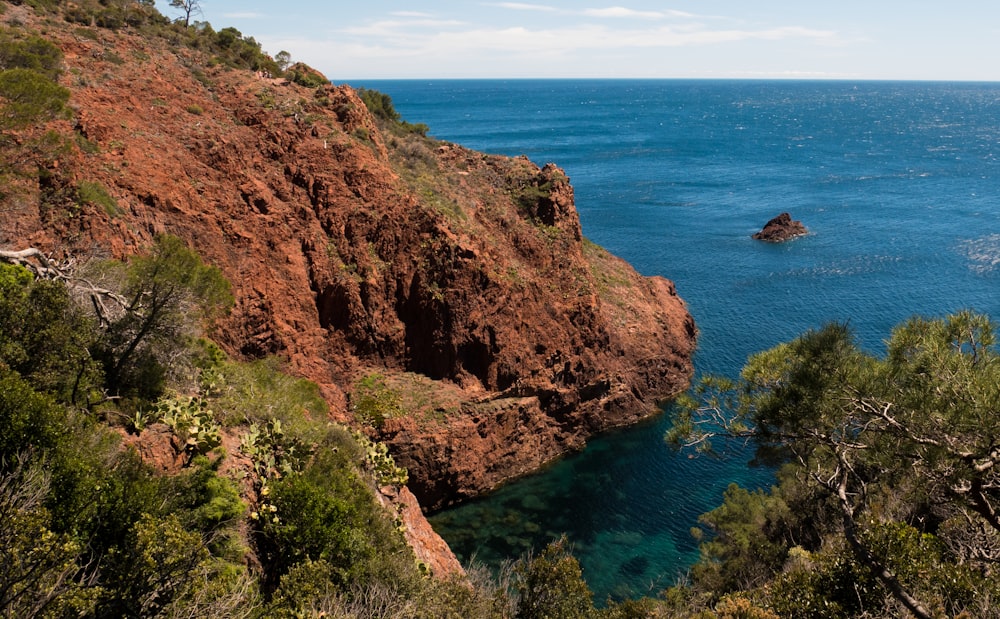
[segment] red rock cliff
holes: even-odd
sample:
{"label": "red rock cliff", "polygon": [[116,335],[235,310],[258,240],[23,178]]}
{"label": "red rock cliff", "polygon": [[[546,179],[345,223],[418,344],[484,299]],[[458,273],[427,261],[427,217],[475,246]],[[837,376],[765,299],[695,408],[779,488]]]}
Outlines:
{"label": "red rock cliff", "polygon": [[[48,31],[66,55],[62,83],[72,90],[73,120],[53,122],[50,128],[75,138],[76,146],[49,162],[38,187],[24,186],[0,211],[0,247],[32,245],[57,254],[122,257],[143,249],[158,232],[181,236],[232,280],[237,302],[216,336],[230,353],[248,358],[276,354],[289,359],[292,370],[319,383],[338,417],[350,421],[349,394],[358,377],[377,370],[400,395],[410,415],[388,419],[378,432],[410,474],[410,487],[427,510],[484,492],[580,446],[595,432],[633,422],[655,411],[655,403],[687,387],[696,327],[669,280],[644,277],[583,238],[568,177],[552,164],[541,168],[523,158],[489,156],[376,123],[350,86],[308,88],[210,64],[196,51],[175,49],[168,42],[97,29],[86,38],[68,28]],[[57,196],[82,181],[101,183],[117,201],[117,208],[61,203]],[[2,19],[33,20],[29,12],[11,10]]]}

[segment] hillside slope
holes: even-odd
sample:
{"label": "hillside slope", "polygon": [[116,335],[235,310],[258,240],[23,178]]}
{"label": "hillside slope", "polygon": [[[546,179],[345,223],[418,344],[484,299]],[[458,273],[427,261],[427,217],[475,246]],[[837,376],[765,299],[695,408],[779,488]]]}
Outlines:
{"label": "hillside slope", "polygon": [[[595,432],[633,422],[655,411],[655,402],[687,387],[697,330],[669,280],[644,277],[583,238],[568,177],[552,164],[541,168],[525,159],[489,156],[427,138],[395,122],[377,122],[351,87],[327,85],[312,88],[213,62],[211,55],[162,37],[69,23],[12,4],[0,18],[7,28],[41,32],[64,52],[61,84],[70,90],[71,116],[20,133],[5,155],[37,171],[8,184],[0,211],[0,249],[35,247],[60,258],[122,258],[142,250],[160,232],[179,236],[230,279],[236,299],[234,311],[218,325],[214,338],[231,354],[247,359],[275,355],[288,359],[291,371],[319,383],[335,417],[354,422],[359,380],[366,377],[394,401],[387,414],[368,420],[369,432],[388,442],[397,460],[410,470],[410,486],[427,510],[484,492],[582,445]],[[24,148],[45,129],[64,137],[59,149]],[[102,187],[105,199],[84,199],[80,187]]]}

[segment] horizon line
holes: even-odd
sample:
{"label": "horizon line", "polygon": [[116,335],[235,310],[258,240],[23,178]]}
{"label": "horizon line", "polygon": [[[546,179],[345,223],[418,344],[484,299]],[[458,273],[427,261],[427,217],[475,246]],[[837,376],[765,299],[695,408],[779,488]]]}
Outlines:
{"label": "horizon line", "polygon": [[901,83],[1000,84],[1000,79],[942,78],[921,78],[823,77],[819,76],[807,77],[791,77],[770,76],[766,77],[374,77],[328,78],[331,83],[349,83],[353,81],[704,81],[811,82],[856,82]]}

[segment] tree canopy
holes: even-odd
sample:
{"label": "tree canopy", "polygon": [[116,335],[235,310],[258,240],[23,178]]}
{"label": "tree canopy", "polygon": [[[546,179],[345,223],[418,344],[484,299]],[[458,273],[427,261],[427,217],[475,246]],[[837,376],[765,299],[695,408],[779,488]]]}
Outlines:
{"label": "tree canopy", "polygon": [[[782,484],[771,495],[777,498],[792,492],[811,498],[797,506],[797,524],[813,512],[812,541],[816,548],[834,538],[842,540],[858,568],[868,573],[879,588],[916,617],[933,617],[935,606],[950,605],[953,613],[971,600],[929,589],[926,583],[933,571],[951,563],[986,579],[998,557],[1000,485],[1000,359],[996,347],[996,327],[986,316],[965,312],[942,319],[913,318],[894,330],[882,358],[862,350],[845,324],[832,324],[750,357],[738,380],[708,379],[683,401],[666,441],[677,447],[694,447],[709,453],[720,437],[754,440],[759,461],[771,464],[787,463]],[[918,555],[937,557],[919,577],[912,573],[913,558],[885,548],[887,535],[920,546],[921,535],[929,535],[930,545]],[[770,542],[785,537],[784,549],[792,547],[789,527],[771,520]],[[727,496],[729,506],[747,496]],[[818,513],[816,505],[826,505],[826,519]],[[986,599],[982,589],[972,598]]]}

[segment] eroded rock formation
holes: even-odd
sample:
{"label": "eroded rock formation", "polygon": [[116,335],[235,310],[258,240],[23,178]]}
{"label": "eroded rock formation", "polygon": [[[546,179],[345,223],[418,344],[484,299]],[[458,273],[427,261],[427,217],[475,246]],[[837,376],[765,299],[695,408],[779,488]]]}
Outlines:
{"label": "eroded rock formation", "polygon": [[[568,177],[555,165],[538,166],[524,158],[489,156],[393,127],[379,127],[351,87],[329,85],[314,89],[206,63],[197,53],[120,32],[100,31],[98,38],[75,37],[69,29],[50,30],[66,56],[63,83],[72,90],[73,119],[53,122],[51,128],[75,139],[76,146],[44,164],[44,184],[17,186],[0,215],[0,246],[32,246],[61,255],[120,258],[143,250],[159,232],[180,236],[231,279],[236,297],[235,310],[219,324],[215,337],[232,354],[246,358],[276,355],[288,359],[291,371],[318,382],[338,419],[354,423],[348,398],[356,379],[377,370],[399,391],[409,415],[391,418],[371,433],[388,442],[398,461],[409,468],[412,489],[427,510],[476,495],[580,446],[595,432],[636,421],[654,412],[656,402],[687,388],[697,330],[670,281],[639,276],[630,266],[583,239]],[[114,199],[115,206],[73,203],[68,197],[81,181],[100,183]]]}

